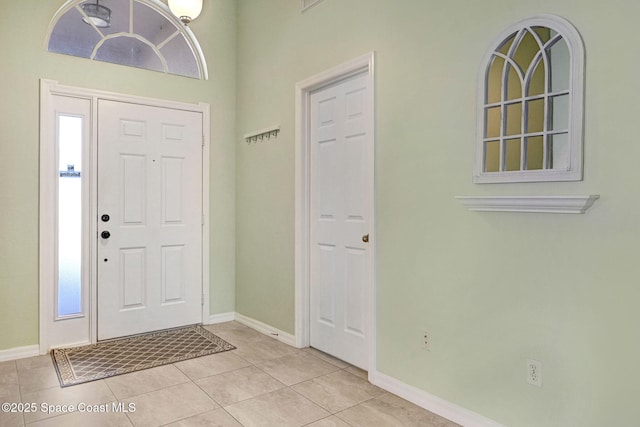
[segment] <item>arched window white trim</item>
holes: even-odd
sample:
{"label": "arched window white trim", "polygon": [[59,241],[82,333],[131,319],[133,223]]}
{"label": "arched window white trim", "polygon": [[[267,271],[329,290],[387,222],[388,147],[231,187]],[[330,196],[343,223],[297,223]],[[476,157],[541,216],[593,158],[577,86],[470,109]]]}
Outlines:
{"label": "arched window white trim", "polygon": [[95,0],[68,0],[56,13],[50,22],[45,42],[45,46],[48,51],[108,62],[201,79],[208,79],[208,74],[206,61],[202,50],[193,32],[171,13],[167,6],[159,0],[101,0],[101,5],[112,8],[112,26],[105,28],[97,27],[87,16],[82,8],[83,3],[95,3]]}
{"label": "arched window white trim", "polygon": [[578,31],[565,19],[551,15],[539,15],[521,21],[507,28],[497,36],[483,58],[478,78],[477,139],[475,146],[474,183],[560,181],[582,180],[583,148],[584,47]]}

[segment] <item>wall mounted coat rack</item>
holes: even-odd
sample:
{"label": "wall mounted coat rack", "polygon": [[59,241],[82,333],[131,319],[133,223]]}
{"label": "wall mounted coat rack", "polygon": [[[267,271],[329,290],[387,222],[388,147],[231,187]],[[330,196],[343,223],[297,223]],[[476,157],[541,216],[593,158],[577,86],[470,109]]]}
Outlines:
{"label": "wall mounted coat rack", "polygon": [[280,131],[280,125],[276,126],[272,126],[272,127],[255,132],[243,135],[247,143],[262,141],[265,139],[269,140],[269,139],[277,137],[277,136]]}

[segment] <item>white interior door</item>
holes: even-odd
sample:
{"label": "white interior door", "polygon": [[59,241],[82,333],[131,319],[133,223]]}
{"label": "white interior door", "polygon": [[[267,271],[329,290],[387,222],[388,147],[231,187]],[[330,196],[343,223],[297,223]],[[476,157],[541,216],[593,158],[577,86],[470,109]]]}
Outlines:
{"label": "white interior door", "polygon": [[203,126],[201,113],[104,100],[100,100],[98,107],[98,339],[101,340],[201,322],[202,286],[202,145]]}
{"label": "white interior door", "polygon": [[367,74],[362,74],[342,81],[311,94],[310,101],[310,325],[310,345],[363,369],[368,369],[368,305],[370,286],[371,256],[368,245],[371,219],[369,215],[372,201],[371,186],[372,175],[369,158],[373,142],[367,124],[371,117]]}

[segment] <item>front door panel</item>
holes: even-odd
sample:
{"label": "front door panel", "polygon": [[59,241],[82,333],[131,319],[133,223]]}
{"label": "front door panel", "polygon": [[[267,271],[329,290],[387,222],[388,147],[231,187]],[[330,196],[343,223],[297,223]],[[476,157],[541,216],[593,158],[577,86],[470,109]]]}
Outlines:
{"label": "front door panel", "polygon": [[100,340],[201,322],[202,274],[202,113],[103,100],[99,100],[98,112],[98,336]]}

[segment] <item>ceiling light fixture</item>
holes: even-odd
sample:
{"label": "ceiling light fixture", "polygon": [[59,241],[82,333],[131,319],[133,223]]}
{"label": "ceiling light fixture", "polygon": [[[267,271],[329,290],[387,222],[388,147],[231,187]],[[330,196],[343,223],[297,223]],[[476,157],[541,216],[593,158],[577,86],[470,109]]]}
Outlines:
{"label": "ceiling light fixture", "polygon": [[104,6],[99,5],[99,0],[96,0],[96,3],[85,3],[81,5],[82,9],[87,16],[82,18],[84,22],[88,24],[93,23],[96,27],[103,28],[110,27],[111,10]]}
{"label": "ceiling light fixture", "polygon": [[202,0],[169,0],[168,5],[172,13],[182,21],[185,25],[189,24],[192,20],[196,19],[200,15],[202,8]]}

